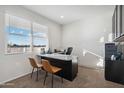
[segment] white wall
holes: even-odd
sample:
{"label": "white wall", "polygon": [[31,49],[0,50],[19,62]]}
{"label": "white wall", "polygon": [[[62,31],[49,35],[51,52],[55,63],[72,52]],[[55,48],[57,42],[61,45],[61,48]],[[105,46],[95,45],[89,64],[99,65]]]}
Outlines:
{"label": "white wall", "polygon": [[[43,25],[48,26],[49,31],[50,47],[50,48],[54,49],[55,48],[62,48],[60,47],[66,48],[69,46],[73,46],[74,50],[73,51],[73,55],[77,55],[79,58],[79,65],[82,65],[90,67],[95,67],[99,60],[99,57],[97,56],[101,56],[104,57],[104,43],[100,43],[99,40],[103,35],[105,38],[105,42],[106,42],[108,38],[108,34],[111,33],[111,16],[95,16],[77,21],[70,24],[63,25],[62,29],[61,28],[61,25],[58,24],[40,15],[26,9],[21,6],[0,6],[0,83],[8,81],[18,77],[22,76],[31,72],[31,68],[28,59],[29,56],[33,56],[36,55],[31,53],[25,54],[9,55],[5,55],[5,45],[4,26],[4,14],[7,13],[24,18],[25,19],[33,21],[39,23]],[[83,49],[85,49],[91,52],[93,52],[85,55],[87,56],[83,56]],[[93,53],[97,55],[95,55],[91,54]],[[62,34],[61,31],[61,30],[62,30]],[[62,41],[62,45],[61,43]]]}
{"label": "white wall", "polygon": [[50,48],[54,49],[55,48],[60,48],[61,44],[61,26],[58,24],[42,16],[35,13],[24,8],[20,6],[0,6],[0,83],[6,82],[6,81],[14,79],[18,77],[22,76],[31,72],[31,69],[28,59],[29,56],[33,56],[34,54],[31,53],[23,54],[6,55],[4,51],[5,51],[5,42],[4,27],[4,23],[5,17],[4,19],[4,14],[7,13],[24,18],[25,19],[30,20],[30,21],[39,23],[48,27],[49,33],[50,44]]}
{"label": "white wall", "polygon": [[[105,41],[106,43],[108,39],[108,34],[111,33],[112,27],[111,28],[112,22],[112,17],[110,16],[106,16],[102,15],[104,16],[98,16],[88,17],[84,19],[68,24],[64,25],[62,29],[62,42],[63,48],[68,48],[66,47],[72,46],[74,49],[72,54],[75,55],[77,55],[79,58],[79,65],[83,65],[84,66],[96,68],[100,58],[103,57],[104,57],[104,42],[102,43],[99,42],[99,41],[102,36],[105,37]],[[84,57],[83,55],[83,49],[85,49],[89,51]]]}

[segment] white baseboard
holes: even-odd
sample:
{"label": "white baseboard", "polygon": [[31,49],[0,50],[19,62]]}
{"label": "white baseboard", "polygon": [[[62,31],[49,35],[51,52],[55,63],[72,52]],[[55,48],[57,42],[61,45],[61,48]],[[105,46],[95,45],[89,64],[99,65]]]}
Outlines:
{"label": "white baseboard", "polygon": [[78,64],[78,66],[91,69],[97,69],[104,70],[104,67],[91,66],[86,65]]}
{"label": "white baseboard", "polygon": [[31,73],[29,72],[27,72],[27,73],[19,75],[19,76],[11,78],[7,80],[0,82],[0,84],[4,84],[5,83],[13,80],[21,77],[27,75]]}

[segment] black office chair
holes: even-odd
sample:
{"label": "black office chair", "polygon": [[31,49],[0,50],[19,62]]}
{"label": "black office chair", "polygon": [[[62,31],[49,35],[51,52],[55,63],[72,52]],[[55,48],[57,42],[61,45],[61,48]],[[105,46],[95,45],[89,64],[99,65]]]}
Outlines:
{"label": "black office chair", "polygon": [[73,48],[72,47],[68,47],[66,54],[67,55],[71,55]]}

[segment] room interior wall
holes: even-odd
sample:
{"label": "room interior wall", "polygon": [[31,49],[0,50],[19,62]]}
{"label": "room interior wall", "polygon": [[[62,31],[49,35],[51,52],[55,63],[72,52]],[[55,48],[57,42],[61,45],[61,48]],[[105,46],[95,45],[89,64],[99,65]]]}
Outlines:
{"label": "room interior wall", "polygon": [[[0,6],[0,76],[0,83],[4,83],[5,82],[16,78],[22,76],[31,72],[31,67],[28,60],[28,57],[33,57],[37,54],[31,53],[18,54],[10,55],[6,55],[5,52],[5,37],[4,28],[5,16],[4,14],[6,13],[21,17],[25,19],[30,20],[33,22],[35,22],[39,23],[48,27],[50,44],[50,47],[52,50],[56,48],[62,48],[64,49],[72,45],[73,49],[72,55],[74,55],[78,56],[78,59],[79,65],[83,66],[92,67],[96,68],[100,58],[103,58],[104,60],[104,46],[105,42],[108,42],[108,36],[111,32],[112,28],[111,25],[112,17],[110,16],[91,16],[90,18],[88,17],[84,19],[79,20],[69,24],[66,24],[62,26],[38,14],[26,9],[21,6]],[[84,57],[83,54],[84,50],[87,50],[87,52]],[[104,41],[103,39],[104,37]]]}
{"label": "room interior wall", "polygon": [[60,48],[61,44],[61,25],[58,24],[38,14],[26,9],[21,6],[0,6],[0,83],[3,83],[10,80],[17,78],[26,74],[29,74],[31,71],[31,67],[29,63],[28,57],[33,57],[37,55],[31,52],[31,53],[14,54],[9,55],[5,54],[5,43],[6,41],[5,36],[5,32],[4,28],[5,24],[5,13],[6,13],[23,18],[29,20],[33,22],[40,23],[38,24],[44,25],[48,27],[49,37],[50,43],[49,41],[50,47],[53,51],[54,48]]}
{"label": "room interior wall", "polygon": [[[104,66],[104,46],[105,42],[109,42],[108,40],[111,34],[112,29],[111,24],[112,26],[112,16],[105,15],[101,15],[101,16],[96,15],[96,16],[87,17],[87,18],[76,21],[69,24],[67,24],[63,25],[62,30],[62,44],[63,48],[66,48],[72,46],[73,48],[72,56],[73,55],[74,55],[78,56],[79,64],[79,65],[94,68],[99,68],[97,67],[103,68]],[[97,65],[101,62],[101,60],[103,64],[101,65]]]}

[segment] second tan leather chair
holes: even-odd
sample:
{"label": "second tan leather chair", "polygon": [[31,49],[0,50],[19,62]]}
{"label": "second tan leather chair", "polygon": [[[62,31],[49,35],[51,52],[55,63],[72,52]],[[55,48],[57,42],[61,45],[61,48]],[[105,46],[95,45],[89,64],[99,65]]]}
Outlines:
{"label": "second tan leather chair", "polygon": [[[53,75],[58,72],[62,70],[63,69],[55,66],[53,66],[51,65],[48,60],[46,60],[42,59],[42,62],[43,68],[46,72],[45,79],[44,80],[44,84],[45,86],[46,76],[47,78],[47,73],[51,73],[52,75],[52,88],[53,86]],[[63,84],[63,78],[61,78],[62,82]]]}

